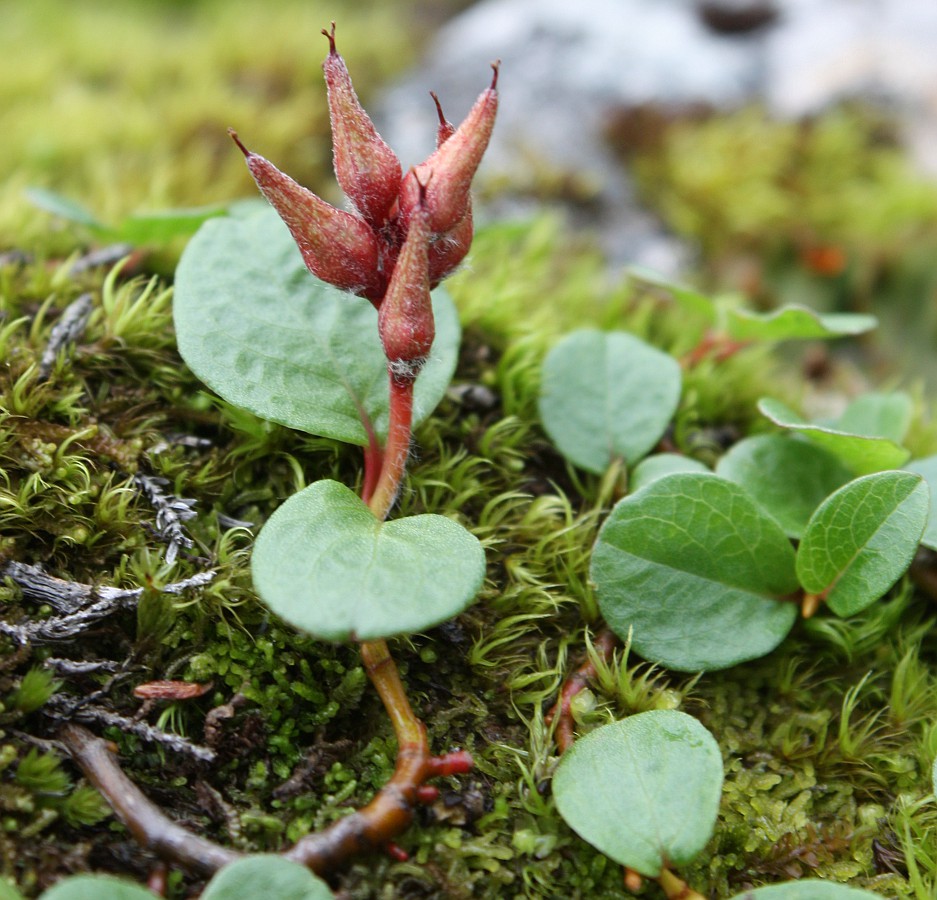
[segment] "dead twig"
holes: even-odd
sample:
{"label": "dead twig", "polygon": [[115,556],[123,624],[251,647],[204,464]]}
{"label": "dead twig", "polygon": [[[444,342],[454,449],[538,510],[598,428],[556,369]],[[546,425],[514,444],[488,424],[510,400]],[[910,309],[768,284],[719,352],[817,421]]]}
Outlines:
{"label": "dead twig", "polygon": [[[13,561],[6,564],[0,574],[9,578],[22,589],[23,596],[51,606],[62,615],[22,624],[16,624],[0,621],[0,632],[10,635],[20,643],[62,640],[73,637],[100,620],[124,608],[133,607],[145,588],[118,588],[73,582],[47,575],[40,567]],[[209,583],[215,575],[214,571],[208,570],[178,582],[163,586],[161,592],[175,594]]]}
{"label": "dead twig", "polygon": [[84,331],[91,313],[93,301],[91,292],[86,292],[67,306],[51,330],[48,342],[41,357],[38,369],[38,376],[40,381],[46,380],[51,373],[59,353],[77,341]]}
{"label": "dead twig", "polygon": [[163,477],[138,474],[133,477],[134,483],[156,511],[156,533],[167,545],[165,560],[170,566],[176,559],[180,549],[187,549],[193,546],[193,539],[186,533],[184,523],[197,515],[192,508],[197,501],[190,498],[179,498],[165,492],[164,488],[169,482]]}

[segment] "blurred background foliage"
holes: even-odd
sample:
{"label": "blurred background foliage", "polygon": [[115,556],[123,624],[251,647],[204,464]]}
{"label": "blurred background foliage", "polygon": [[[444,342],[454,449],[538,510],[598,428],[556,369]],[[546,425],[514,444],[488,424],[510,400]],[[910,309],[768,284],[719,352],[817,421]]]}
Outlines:
{"label": "blurred background foliage", "polygon": [[254,193],[240,157],[225,130],[235,126],[249,146],[270,157],[298,180],[335,198],[321,63],[329,46],[319,32],[339,15],[338,48],[354,60],[355,83],[365,103],[377,86],[413,64],[438,18],[458,7],[453,1],[420,6],[413,1],[347,0],[338,6],[317,0],[282,0],[264,5],[244,0],[177,0],[170,2],[99,0],[78,3],[32,0],[28,3],[3,2],[0,35],[0,125],[3,177],[0,181],[0,247],[48,246],[49,219],[24,201],[23,190],[30,185],[52,189],[89,207],[102,221],[114,221],[129,213],[219,202]]}

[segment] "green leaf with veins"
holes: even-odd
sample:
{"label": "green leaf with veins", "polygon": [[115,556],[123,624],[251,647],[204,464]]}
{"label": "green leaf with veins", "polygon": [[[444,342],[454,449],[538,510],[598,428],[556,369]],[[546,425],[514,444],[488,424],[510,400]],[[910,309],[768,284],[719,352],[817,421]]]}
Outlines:
{"label": "green leaf with veins", "polygon": [[598,728],[576,741],[564,754],[554,775],[552,789],[560,814],[582,838],[619,863],[649,877],[659,876],[664,865],[686,865],[704,848],[712,833],[719,807],[723,776],[722,755],[712,735],[695,718],[675,710],[647,711]]}
{"label": "green leaf with veins", "polygon": [[[369,418],[378,435],[385,436],[388,425],[388,396],[386,362],[377,332],[377,312],[368,301],[329,286],[309,273],[290,234],[274,210],[265,206],[257,210],[206,222],[187,246],[176,272],[174,315],[180,352],[193,372],[224,399],[256,415],[299,430],[360,445],[369,443],[361,412]],[[414,426],[431,413],[443,396],[455,369],[460,335],[457,313],[448,295],[439,288],[433,294],[437,329],[432,355],[417,380],[414,392]]]}
{"label": "green leaf with veins", "polygon": [[758,435],[738,442],[717,462],[716,474],[744,487],[758,504],[778,521],[789,537],[800,538],[810,518],[823,500],[853,477],[848,468],[833,454],[808,441],[780,435]]}
{"label": "green leaf with veins", "polygon": [[885,593],[906,570],[914,556],[926,524],[929,505],[929,491],[922,476],[906,472],[881,472],[856,479],[838,490],[821,505],[811,518],[797,552],[797,574],[804,589],[810,593],[823,596],[831,609],[840,616],[851,615],[867,607]]}
{"label": "green leaf with veins", "polygon": [[441,515],[427,514],[381,522],[354,492],[338,482],[323,479],[291,497],[275,511],[258,536],[252,556],[252,570],[255,587],[267,606],[290,624],[317,637],[332,641],[373,640],[425,630],[462,612],[475,598],[485,576],[485,554],[478,540],[459,524]]}
{"label": "green leaf with veins", "polygon": [[585,329],[568,334],[548,354],[543,365],[539,410],[545,429],[562,454],[581,468],[599,474],[603,473],[614,459],[622,458],[629,464],[635,463],[651,450],[666,430],[679,402],[681,383],[680,367],[672,357],[625,333]]}
{"label": "green leaf with veins", "polygon": [[778,425],[801,434],[813,442],[834,454],[856,474],[866,474],[899,467],[910,457],[909,452],[890,439],[846,432],[838,428],[809,423],[781,402],[771,398],[762,398],[757,405],[762,414]]}
{"label": "green leaf with veins", "polygon": [[797,607],[786,599],[798,589],[793,548],[779,525],[739,486],[713,474],[681,473],[662,477],[617,504],[602,527],[593,552],[591,571],[601,611],[610,628],[625,640],[632,631],[632,646],[642,657],[682,672],[719,669],[768,654],[785,638],[797,616]]}

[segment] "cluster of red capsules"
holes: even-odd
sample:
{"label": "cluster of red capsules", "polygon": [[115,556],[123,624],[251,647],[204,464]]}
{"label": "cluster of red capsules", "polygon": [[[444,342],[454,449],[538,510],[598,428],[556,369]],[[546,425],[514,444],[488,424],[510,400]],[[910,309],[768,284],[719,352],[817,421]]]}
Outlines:
{"label": "cluster of red capsules", "polygon": [[469,249],[474,231],[470,194],[471,183],[489,141],[497,110],[497,63],[490,86],[481,94],[458,129],[447,121],[434,93],[439,119],[436,150],[422,163],[403,174],[399,159],[378,133],[358,99],[344,61],[336,50],[334,22],[330,32],[323,31],[331,46],[323,67],[327,84],[336,179],[352,205],[352,211],[337,209],[288,177],[266,159],[246,149],[234,131],[230,132],[245,156],[258,187],[286,223],[309,270],[321,280],[368,299],[378,310],[380,337],[391,368],[398,376],[415,378],[430,351],[435,331],[429,291],[458,266]]}

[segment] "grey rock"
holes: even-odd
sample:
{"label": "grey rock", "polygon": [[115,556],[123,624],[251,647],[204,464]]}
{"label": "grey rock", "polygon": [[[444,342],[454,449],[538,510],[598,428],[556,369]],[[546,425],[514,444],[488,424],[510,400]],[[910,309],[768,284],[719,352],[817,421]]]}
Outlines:
{"label": "grey rock", "polygon": [[[612,113],[650,103],[675,110],[702,105],[724,110],[760,100],[777,116],[796,117],[815,113],[846,97],[866,97],[887,105],[902,117],[912,155],[937,175],[937,0],[772,0],[773,17],[755,28],[720,34],[709,25],[696,0],[482,0],[440,29],[423,65],[385,96],[379,119],[384,134],[407,165],[420,161],[433,149],[436,113],[427,91],[435,89],[449,118],[457,123],[489,80],[488,62],[502,60],[499,119],[480,177],[514,185],[530,183],[532,171],[566,172],[580,183],[595,186],[596,196],[585,217],[573,206],[572,223],[593,226],[613,261],[632,261],[674,273],[687,261],[686,252],[636,203],[632,184],[619,161],[611,156],[604,135]],[[768,0],[704,0],[731,11]]]}

